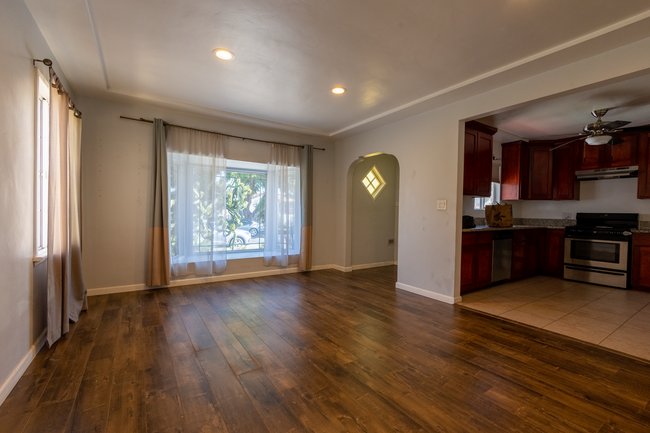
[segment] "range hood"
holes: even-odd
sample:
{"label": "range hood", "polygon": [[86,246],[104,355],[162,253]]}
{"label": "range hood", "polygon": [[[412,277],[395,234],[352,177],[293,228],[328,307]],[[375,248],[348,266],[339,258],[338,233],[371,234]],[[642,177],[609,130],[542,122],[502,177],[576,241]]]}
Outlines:
{"label": "range hood", "polygon": [[630,166],[626,167],[609,168],[590,170],[576,171],[576,177],[578,181],[591,180],[625,178],[633,178],[638,177],[638,166]]}

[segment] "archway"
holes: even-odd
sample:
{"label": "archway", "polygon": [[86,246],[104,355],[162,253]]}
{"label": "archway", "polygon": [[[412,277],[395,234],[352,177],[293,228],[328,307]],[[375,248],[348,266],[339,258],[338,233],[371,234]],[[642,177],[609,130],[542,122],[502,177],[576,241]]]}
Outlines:
{"label": "archway", "polygon": [[356,160],[350,167],[348,177],[348,249],[346,270],[362,269],[397,264],[398,254],[399,182],[399,162],[393,155],[381,153],[367,155]]}

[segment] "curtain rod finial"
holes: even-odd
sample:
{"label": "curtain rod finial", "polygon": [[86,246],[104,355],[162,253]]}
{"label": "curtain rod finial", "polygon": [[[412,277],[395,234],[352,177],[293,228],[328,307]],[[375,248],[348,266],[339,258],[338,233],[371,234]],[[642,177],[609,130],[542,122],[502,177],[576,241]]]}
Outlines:
{"label": "curtain rod finial", "polygon": [[53,63],[50,59],[45,58],[41,60],[35,59],[33,59],[33,63],[34,67],[36,62],[41,62],[46,66],[51,67]]}

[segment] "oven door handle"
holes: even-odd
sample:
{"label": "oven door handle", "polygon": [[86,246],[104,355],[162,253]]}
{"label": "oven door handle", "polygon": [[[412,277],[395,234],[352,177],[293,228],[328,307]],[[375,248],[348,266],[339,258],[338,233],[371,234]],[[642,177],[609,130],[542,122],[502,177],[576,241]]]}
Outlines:
{"label": "oven door handle", "polygon": [[573,270],[583,271],[597,273],[610,275],[623,276],[627,274],[624,272],[616,272],[597,270],[592,268],[580,267],[573,266],[569,265],[565,265],[565,268]]}

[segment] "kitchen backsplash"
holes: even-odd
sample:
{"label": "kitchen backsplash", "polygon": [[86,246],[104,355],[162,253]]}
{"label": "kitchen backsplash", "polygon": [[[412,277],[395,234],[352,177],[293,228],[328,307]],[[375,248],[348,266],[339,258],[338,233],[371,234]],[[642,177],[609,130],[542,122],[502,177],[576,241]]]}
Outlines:
{"label": "kitchen backsplash", "polygon": [[[545,219],[523,218],[513,218],[513,225],[521,225],[558,228],[562,228],[567,226],[571,226],[576,224],[576,219]],[[488,224],[485,218],[475,217],[474,220],[476,226],[483,226]]]}

